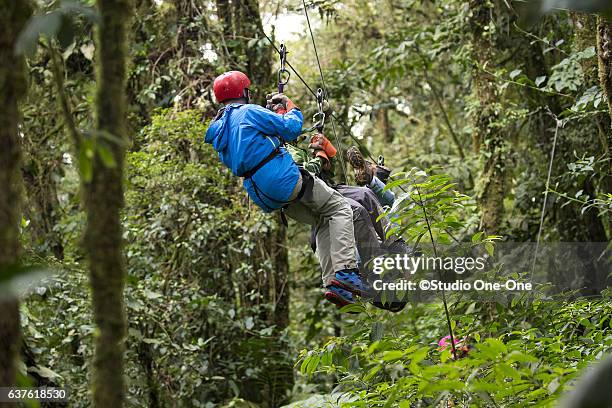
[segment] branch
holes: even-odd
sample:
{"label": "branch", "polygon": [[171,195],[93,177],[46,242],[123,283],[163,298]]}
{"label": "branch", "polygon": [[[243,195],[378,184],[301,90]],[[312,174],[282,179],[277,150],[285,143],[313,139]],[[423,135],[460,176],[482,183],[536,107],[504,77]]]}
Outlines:
{"label": "branch", "polygon": [[458,137],[454,130],[447,113],[442,103],[441,98],[435,86],[430,79],[427,69],[427,61],[421,53],[417,47],[416,49],[417,55],[420,57],[423,63],[423,72],[425,80],[431,89],[434,96],[436,102],[443,115],[443,118],[446,125],[456,147],[459,155],[461,159],[465,159],[465,155],[462,147]]}
{"label": "branch", "polygon": [[83,137],[79,131],[75,123],[71,105],[65,90],[64,75],[63,64],[60,59],[61,57],[51,41],[48,45],[43,44],[44,47],[50,52],[52,73],[59,99],[60,105],[64,119],[64,123],[78,151],[82,145]]}

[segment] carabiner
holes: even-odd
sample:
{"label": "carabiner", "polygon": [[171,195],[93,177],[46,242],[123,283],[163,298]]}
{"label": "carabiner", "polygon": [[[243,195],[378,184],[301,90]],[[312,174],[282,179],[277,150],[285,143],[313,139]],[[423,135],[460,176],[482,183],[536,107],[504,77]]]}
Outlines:
{"label": "carabiner", "polygon": [[314,123],[313,128],[314,128],[320,133],[322,133],[324,129],[326,114],[323,112],[317,112],[313,117],[313,121]]}
{"label": "carabiner", "polygon": [[291,74],[285,67],[286,63],[286,57],[288,52],[284,44],[285,43],[281,43],[279,50],[280,62],[280,68],[277,75],[278,85],[278,92],[282,94],[284,90],[284,86],[288,84]]}
{"label": "carabiner", "polygon": [[319,111],[319,112],[323,112],[324,93],[325,92],[321,89],[323,88],[318,88],[317,91],[317,95],[316,95]]}
{"label": "carabiner", "polygon": [[318,88],[316,98],[317,96],[318,111],[313,117],[314,127],[321,133],[323,132],[324,128],[326,115],[323,110],[324,94],[323,90],[320,88]]}

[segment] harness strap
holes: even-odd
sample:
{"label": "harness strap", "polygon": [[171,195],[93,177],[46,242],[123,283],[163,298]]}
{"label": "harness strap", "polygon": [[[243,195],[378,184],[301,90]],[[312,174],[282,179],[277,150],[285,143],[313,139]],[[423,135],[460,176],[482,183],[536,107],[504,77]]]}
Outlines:
{"label": "harness strap", "polygon": [[[269,196],[260,189],[252,178],[254,171],[249,178],[251,182],[254,191],[260,202],[270,210],[274,210],[274,208],[268,206],[263,198],[266,198],[269,202],[273,202],[281,205],[281,211],[289,205],[302,199],[306,193],[311,194],[314,184],[314,179],[310,173],[302,167],[298,166],[302,179],[302,185],[295,199],[287,201],[281,201]],[[281,214],[281,218],[283,218],[285,214]],[[286,224],[286,218],[282,223]]]}
{"label": "harness strap", "polygon": [[254,167],[243,174],[239,176],[244,178],[247,179],[251,179],[256,173],[259,170],[265,165],[273,159],[279,154],[280,154],[280,147],[282,146],[278,145],[273,151]]}

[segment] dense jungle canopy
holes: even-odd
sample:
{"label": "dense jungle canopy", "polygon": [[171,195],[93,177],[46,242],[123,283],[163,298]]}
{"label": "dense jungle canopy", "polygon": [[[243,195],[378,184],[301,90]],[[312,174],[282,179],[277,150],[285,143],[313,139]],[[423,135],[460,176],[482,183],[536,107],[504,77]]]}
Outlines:
{"label": "dense jungle canopy", "polygon": [[[610,407],[612,320],[610,239],[612,235],[612,10],[608,1],[550,0],[307,0],[0,0],[0,387],[68,387],[68,402],[34,402],[26,406],[264,408],[289,407],[520,407],[525,406]],[[287,46],[290,77],[284,91],[302,111],[308,128],[317,109],[316,89],[326,90],[326,136],[339,149],[336,178],[349,184],[356,182],[343,154],[353,144],[372,162],[382,155],[393,172],[387,186],[398,197],[390,210],[398,234],[411,246],[439,256],[479,255],[487,259],[491,280],[510,264],[515,281],[534,282],[534,289],[523,294],[438,292],[424,302],[413,299],[397,314],[361,301],[338,310],[322,297],[319,263],[309,244],[310,227],[291,221],[286,228],[278,213],[266,214],[254,205],[203,135],[221,107],[213,95],[213,79],[231,69],[249,74],[254,104],[266,105],[266,94],[277,90],[280,44]],[[603,370],[589,379],[579,380],[590,368]],[[449,348],[449,330],[458,346]],[[297,144],[307,152],[308,139]]]}

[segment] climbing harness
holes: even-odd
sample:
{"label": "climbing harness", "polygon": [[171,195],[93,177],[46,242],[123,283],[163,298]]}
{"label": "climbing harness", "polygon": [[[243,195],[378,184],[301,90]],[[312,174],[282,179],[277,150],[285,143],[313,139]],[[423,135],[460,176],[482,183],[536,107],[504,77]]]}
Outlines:
{"label": "climbing harness", "polygon": [[[306,192],[312,190],[314,180],[307,171],[302,171],[303,169],[299,166],[298,166],[302,179],[302,185],[296,197],[287,201],[278,200],[268,195],[257,186],[253,177],[258,171],[277,156],[284,153],[280,149],[284,146],[280,143],[271,153],[251,169],[239,176],[244,178],[246,180],[250,180],[254,191],[260,202],[270,210],[275,210],[266,203],[275,203],[281,206],[281,214],[287,206],[300,200]],[[287,221],[282,213],[283,223],[287,226]]]}

